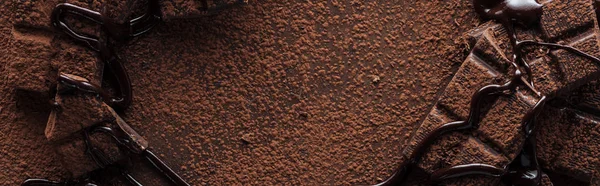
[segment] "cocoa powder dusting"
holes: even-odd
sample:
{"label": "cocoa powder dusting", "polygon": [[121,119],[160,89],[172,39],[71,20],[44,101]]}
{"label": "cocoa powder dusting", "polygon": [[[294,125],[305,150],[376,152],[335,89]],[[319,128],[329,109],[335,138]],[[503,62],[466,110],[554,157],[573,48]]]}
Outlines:
{"label": "cocoa powder dusting", "polygon": [[[322,185],[374,184],[387,178],[402,161],[401,152],[405,143],[435,102],[470,47],[462,34],[479,23],[470,0],[433,2],[379,1],[368,2],[350,1],[299,2],[277,1],[250,1],[248,5],[225,10],[214,16],[183,20],[171,20],[158,26],[148,34],[115,49],[130,76],[134,93],[132,105],[122,117],[152,144],[152,148],[178,172],[193,185]],[[6,167],[0,174],[0,185],[17,185],[27,178],[36,177],[58,180],[70,177],[51,143],[44,137],[44,128],[51,109],[46,97],[36,94],[55,79],[56,72],[65,71],[97,81],[93,76],[98,62],[91,51],[62,54],[66,36],[54,33],[46,17],[58,2],[27,1],[23,4],[5,0],[2,4],[0,27],[0,75],[0,126],[0,167]],[[131,173],[144,183],[168,183],[139,160]],[[50,50],[46,57],[37,57],[38,51],[29,50],[32,45]],[[77,4],[97,11],[100,7],[97,2]],[[17,63],[31,62],[30,67],[14,70]],[[88,64],[88,68],[72,69],[80,63]],[[35,90],[16,90],[21,85]],[[88,50],[80,45],[72,45],[82,51]]]}

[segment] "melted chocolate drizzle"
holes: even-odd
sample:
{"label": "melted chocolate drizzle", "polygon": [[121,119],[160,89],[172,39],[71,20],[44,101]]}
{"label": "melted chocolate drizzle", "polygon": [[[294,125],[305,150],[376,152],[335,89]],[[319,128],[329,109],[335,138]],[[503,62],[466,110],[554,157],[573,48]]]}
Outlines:
{"label": "melted chocolate drizzle", "polygon": [[114,102],[114,99],[113,99],[98,85],[89,82],[89,81],[85,80],[81,80],[73,78],[64,74],[60,74],[58,78],[58,82],[71,88],[75,88],[80,91],[96,94],[100,97],[106,102],[110,105],[110,103]]}
{"label": "melted chocolate drizzle", "polygon": [[45,179],[28,179],[22,183],[21,186],[99,186],[93,182],[89,181],[70,181],[56,182]]}
{"label": "melted chocolate drizzle", "polygon": [[[132,98],[130,79],[113,48],[114,42],[122,43],[132,38],[146,33],[161,21],[161,15],[158,0],[149,0],[146,13],[122,24],[118,23],[101,13],[67,3],[60,3],[54,9],[51,16],[51,21],[54,26],[73,38],[84,43],[93,50],[99,53],[99,57],[105,64],[105,73],[113,76],[116,86],[117,96],[110,96],[101,86],[88,82],[90,81],[75,78],[61,73],[58,78],[58,82],[68,87],[81,91],[96,94],[105,102],[114,109],[122,111],[130,106]],[[52,181],[45,179],[27,179],[20,185],[25,186],[97,186],[98,184],[94,182],[104,175],[115,172],[112,168],[117,168],[120,173],[133,185],[141,185],[135,178],[122,168],[112,164],[104,153],[91,145],[87,130],[84,134],[87,147],[86,151],[100,168],[82,177],[59,182]],[[89,20],[101,25],[103,33],[98,37],[79,33],[73,29],[65,20],[65,15],[70,15]],[[178,185],[189,185],[163,162],[155,155],[151,152],[144,152],[143,156],[147,158],[155,166]],[[60,109],[60,105],[54,100],[49,101],[56,109]],[[52,96],[57,90],[50,90]]]}
{"label": "melted chocolate drizzle", "polygon": [[[120,62],[120,58],[116,55],[111,45],[111,41],[124,42],[134,37],[144,34],[160,22],[161,18],[160,13],[160,8],[157,0],[150,0],[148,3],[148,9],[146,13],[125,23],[121,24],[117,23],[110,18],[99,12],[91,10],[67,3],[58,4],[54,9],[51,16],[51,20],[53,25],[66,33],[73,38],[82,42],[86,43],[88,47],[98,52],[101,59],[105,64],[105,72],[114,77],[114,82],[117,86],[116,88],[117,94],[114,98],[106,99],[115,110],[125,110],[130,106],[132,99],[131,83],[128,75],[124,67]],[[99,37],[91,36],[79,33],[72,29],[64,19],[66,15],[71,15],[90,20],[102,26],[103,34]]]}
{"label": "melted chocolate drizzle", "polygon": [[[523,56],[523,48],[527,46],[542,46],[554,49],[562,49],[590,60],[600,65],[600,59],[575,48],[564,45],[540,42],[530,40],[524,41],[518,41],[514,30],[515,23],[525,26],[538,22],[542,14],[542,5],[533,0],[473,0],[475,11],[484,18],[493,19],[501,23],[507,30],[510,38],[513,51],[513,57],[511,64],[515,67],[515,71],[510,81],[503,85],[488,85],[478,90],[471,99],[469,116],[466,121],[458,121],[447,123],[432,131],[421,141],[417,145],[406,161],[402,163],[393,175],[383,182],[375,185],[399,185],[406,181],[407,176],[417,164],[423,154],[434,141],[440,136],[450,132],[475,129],[479,126],[482,104],[482,100],[490,96],[494,96],[507,91],[514,91],[518,85],[524,85],[542,98],[529,110],[522,120],[521,125],[525,138],[518,154],[507,167],[501,168],[495,166],[475,163],[471,164],[454,166],[436,171],[431,175],[431,182],[438,182],[446,179],[469,175],[485,175],[499,177],[507,185],[539,185],[542,173],[536,157],[535,130],[535,121],[548,99],[535,89],[532,79],[532,72]],[[526,80],[523,75],[529,75]]]}

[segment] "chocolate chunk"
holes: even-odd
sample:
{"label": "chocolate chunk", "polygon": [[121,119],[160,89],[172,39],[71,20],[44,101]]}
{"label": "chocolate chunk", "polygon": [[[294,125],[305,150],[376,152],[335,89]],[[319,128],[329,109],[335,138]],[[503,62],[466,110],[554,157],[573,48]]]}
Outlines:
{"label": "chocolate chunk", "polygon": [[596,80],[591,82],[590,82],[577,89],[570,94],[564,96],[564,99],[569,100],[569,102],[573,104],[578,107],[577,110],[584,111],[588,113],[600,113],[600,81]]}
{"label": "chocolate chunk", "polygon": [[52,33],[45,31],[41,31],[25,27],[15,27],[12,31],[14,39],[14,46],[12,51],[14,58],[7,64],[8,81],[17,89],[35,92],[44,93],[48,92],[56,83],[57,75],[57,71],[65,72],[85,77],[94,83],[100,84],[102,77],[102,71],[104,64],[99,61],[94,53],[80,46],[74,45],[71,41],[55,38]]}
{"label": "chocolate chunk", "polygon": [[479,40],[483,35],[483,34],[486,30],[495,28],[496,27],[500,27],[502,26],[491,21],[488,21],[468,31],[467,32],[467,38],[470,46],[474,46]]}
{"label": "chocolate chunk", "polygon": [[[479,137],[484,141],[488,142],[495,149],[502,153],[505,157],[514,158],[524,139],[521,129],[521,121],[529,109],[533,108],[539,99],[534,96],[532,92],[528,92],[523,90],[518,90],[514,95],[500,96],[480,123],[480,128],[476,131]],[[505,164],[489,164],[502,167]]]}
{"label": "chocolate chunk", "polygon": [[444,160],[442,167],[448,167],[468,164],[476,162],[484,162],[491,165],[503,165],[508,164],[509,160],[501,154],[494,150],[477,138],[470,136],[466,140],[462,142],[455,148],[445,153],[447,158],[443,158]]}
{"label": "chocolate chunk", "polygon": [[[478,57],[476,53],[472,53],[467,58],[447,87],[434,109],[427,118],[413,136],[413,140],[409,144],[404,152],[405,155],[409,155],[413,151],[416,146],[429,132],[445,123],[457,120],[464,120],[468,115],[470,98],[479,89],[487,84],[501,82],[504,76]],[[485,53],[496,55],[495,56],[502,56],[498,48],[493,46],[493,41],[489,41],[493,37],[481,37],[477,45],[478,49],[472,51],[486,51]],[[460,142],[457,138],[452,142],[447,142],[446,145],[452,146]],[[420,167],[424,164],[437,163],[424,160]],[[432,118],[449,118],[441,120]],[[493,58],[494,59],[502,59],[501,57]],[[425,170],[432,170],[424,167]],[[444,112],[439,111],[444,109]],[[492,31],[488,29],[487,32]],[[443,113],[446,115],[439,115]],[[429,152],[424,154],[430,154]],[[461,138],[466,139],[466,137]]]}
{"label": "chocolate chunk", "polygon": [[97,54],[90,50],[81,46],[76,45],[69,41],[64,40],[60,40],[56,45],[58,52],[55,57],[51,60],[52,66],[60,72],[74,75],[78,76],[83,77],[89,81],[94,84],[101,84],[102,78],[102,74],[104,67],[104,63],[98,59]]}
{"label": "chocolate chunk", "polygon": [[482,33],[481,38],[476,44],[472,52],[474,55],[471,57],[480,57],[480,59],[480,64],[487,64],[481,61],[488,61],[492,63],[488,65],[491,65],[494,71],[495,70],[503,73],[507,73],[508,68],[510,65],[510,61],[504,51],[499,47],[495,41],[493,30],[487,30]]}
{"label": "chocolate chunk", "polygon": [[[425,135],[441,125],[441,124],[450,122],[456,120],[456,117],[452,117],[452,115],[445,112],[445,110],[438,107],[434,107],[427,117],[423,122],[420,127],[413,136],[413,139],[404,151],[404,154],[408,154],[413,151],[416,146],[418,142],[422,141],[426,137]],[[444,149],[436,148],[441,146],[454,145],[464,140],[468,137],[463,135],[457,134],[451,134],[453,135],[443,136],[443,140],[436,141],[430,151],[437,151],[434,153],[425,153],[423,158],[421,162],[419,162],[419,166],[425,170],[429,170],[429,172],[435,168],[439,165],[443,163],[439,156],[435,156],[435,154],[445,154]],[[439,143],[445,143],[443,144],[437,144]]]}
{"label": "chocolate chunk", "polygon": [[463,64],[449,84],[438,102],[439,105],[451,111],[462,119],[465,119],[468,115],[469,108],[468,107],[471,96],[479,89],[488,84],[492,83],[501,82],[504,76],[492,68],[478,57],[475,55],[469,55]]}
{"label": "chocolate chunk", "polygon": [[[63,139],[83,129],[102,122],[115,120],[115,117],[111,111],[111,108],[104,103],[103,99],[96,94],[80,91],[72,87],[62,84],[58,84],[58,93],[55,99],[58,108],[54,109],[50,114],[47,124],[45,134],[47,138],[52,141]],[[83,79],[83,78],[72,75],[68,76],[78,79]]]}
{"label": "chocolate chunk", "polygon": [[[489,35],[492,37],[490,41],[493,41],[497,47],[497,50],[505,56],[511,61],[515,52],[513,51],[513,47],[511,43],[509,35],[509,31],[503,26],[496,24],[497,26],[491,28],[493,29],[489,31]],[[515,30],[515,35],[518,40],[526,40],[541,41],[540,34],[535,29],[527,27],[526,28],[522,27],[517,27],[513,29]],[[540,53],[536,50],[527,50],[527,47],[524,53],[530,54],[528,56],[532,55],[538,58],[541,56],[545,55],[545,53]],[[493,58],[485,62],[493,63],[497,63]]]}
{"label": "chocolate chunk", "polygon": [[[535,75],[533,80],[538,90],[544,95],[554,95],[559,88],[565,91],[571,90],[575,87],[581,86],[582,84],[595,77],[595,73],[599,68],[599,64],[595,64],[589,60],[566,51],[561,50],[553,51],[553,52],[548,56],[530,63],[532,71]],[[596,56],[600,56],[600,44],[598,41],[598,31],[595,29],[578,36],[576,40],[568,45],[579,49],[589,54]]]}
{"label": "chocolate chunk", "polygon": [[597,183],[600,176],[600,145],[600,119],[589,114],[579,112],[571,108],[565,108],[561,109],[553,108],[547,108],[548,112],[540,121],[540,129],[538,140],[539,156],[546,168],[556,173],[564,175],[586,183]]}
{"label": "chocolate chunk", "polygon": [[[64,168],[70,173],[72,177],[79,177],[87,173],[100,168],[87,151],[87,147],[82,131],[70,137],[60,141],[54,144],[58,154],[61,155]],[[99,150],[103,152],[109,160],[112,163],[125,159],[124,154],[120,153],[119,148],[110,136],[105,135],[98,133],[90,135],[90,143]]]}
{"label": "chocolate chunk", "polygon": [[49,33],[34,31],[30,29],[14,28],[12,31],[12,35],[14,39],[13,49],[11,52],[13,53],[14,59],[8,61],[7,72],[8,82],[12,84],[17,89],[35,92],[44,93],[49,92],[51,85],[55,83],[56,75],[51,74],[52,68],[49,59],[51,59],[54,53],[51,46],[51,41],[53,36]]}
{"label": "chocolate chunk", "polygon": [[572,38],[572,36],[577,35],[583,31],[589,30],[596,25],[595,13],[593,5],[593,1],[570,1],[570,2],[561,3],[551,2],[544,5],[544,12],[541,18],[541,27],[547,40],[553,42],[566,39],[567,38]]}

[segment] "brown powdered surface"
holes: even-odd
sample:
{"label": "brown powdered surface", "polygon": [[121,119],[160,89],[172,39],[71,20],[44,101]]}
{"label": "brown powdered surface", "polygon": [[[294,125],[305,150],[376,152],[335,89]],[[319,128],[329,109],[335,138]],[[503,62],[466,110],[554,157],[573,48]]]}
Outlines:
{"label": "brown powdered surface", "polygon": [[[405,143],[432,106],[468,52],[464,33],[479,23],[469,0],[457,0],[426,2],[402,1],[266,1],[250,1],[248,5],[224,11],[214,16],[183,20],[172,20],[160,25],[146,35],[117,50],[131,76],[134,94],[133,105],[122,117],[149,141],[154,150],[193,185],[330,185],[371,184],[387,178],[400,162],[401,153]],[[68,41],[54,38],[57,34],[36,19],[18,19],[23,14],[34,12],[42,18],[53,5],[47,2],[31,1],[22,2],[3,1],[0,22],[0,153],[0,185],[16,185],[27,178],[46,178],[58,180],[69,175],[52,145],[44,136],[44,129],[50,110],[46,97],[16,89],[8,67],[15,62],[38,61],[35,55],[21,54],[24,40],[33,40],[34,45],[49,43],[56,54],[50,54],[50,61],[30,65],[46,64],[58,71],[55,60],[63,59],[63,65],[81,63],[91,52],[62,54],[56,47]],[[143,183],[152,184],[159,176],[140,161],[131,170]],[[28,77],[43,83],[43,75]],[[42,67],[30,69],[42,74]],[[17,8],[21,14],[10,13]],[[38,89],[45,85],[31,86]]]}

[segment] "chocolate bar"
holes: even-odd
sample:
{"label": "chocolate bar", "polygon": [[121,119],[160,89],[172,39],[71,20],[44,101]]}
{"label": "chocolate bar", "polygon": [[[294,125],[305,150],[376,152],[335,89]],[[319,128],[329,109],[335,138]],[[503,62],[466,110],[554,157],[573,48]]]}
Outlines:
{"label": "chocolate bar", "polygon": [[[491,108],[482,110],[474,115],[483,115],[478,129],[471,133],[477,140],[468,135],[457,133],[449,134],[439,138],[423,155],[418,164],[419,168],[431,173],[437,169],[472,163],[483,163],[499,167],[503,167],[519,153],[518,149],[524,140],[521,122],[528,110],[533,109],[543,95],[555,97],[583,84],[598,75],[598,64],[594,64],[592,60],[561,50],[553,50],[547,54],[536,52],[524,58],[529,61],[531,71],[530,75],[535,87],[529,87],[537,92],[529,91],[525,88],[516,90],[513,94],[498,97],[484,102],[493,102]],[[489,28],[471,32],[473,36],[479,37],[474,49],[448,86],[438,102],[413,136],[404,152],[405,156],[409,157],[427,136],[434,129],[445,123],[457,120],[466,120],[471,108],[468,107],[471,96],[482,87],[488,84],[506,82],[508,75],[503,72],[507,71],[506,59],[513,54],[508,39],[495,39],[499,38],[511,38],[507,36],[499,37],[499,27],[487,25]],[[544,13],[539,24],[543,34],[534,34],[530,31],[516,35],[520,39],[536,39],[536,35],[543,35],[544,39],[557,40],[594,56],[600,56],[598,41],[598,31],[592,2],[571,2],[568,7],[577,8],[566,8],[564,3],[551,1],[544,5]],[[574,25],[580,25],[576,29],[560,26],[553,27],[552,24],[572,20]],[[571,19],[570,15],[579,15],[585,19]]]}

